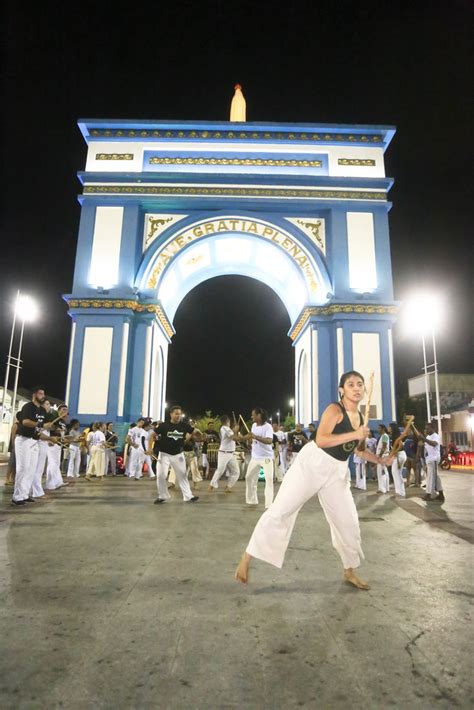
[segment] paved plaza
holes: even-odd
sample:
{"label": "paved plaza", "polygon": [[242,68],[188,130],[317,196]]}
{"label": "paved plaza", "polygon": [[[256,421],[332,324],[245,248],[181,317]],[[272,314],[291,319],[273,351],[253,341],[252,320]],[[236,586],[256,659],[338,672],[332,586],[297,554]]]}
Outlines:
{"label": "paved plaza", "polygon": [[354,491],[360,517],[366,561],[360,571],[372,584],[370,592],[358,592],[341,581],[340,562],[331,546],[329,530],[316,498],[309,502],[300,513],[283,570],[255,562],[247,589],[233,581],[234,567],[262,510],[246,509],[242,481],[231,495],[209,493],[203,482],[198,504],[183,504],[176,492],[168,505],[154,506],[155,482],[118,478],[89,484],[83,480],[56,493],[52,499],[19,509],[9,506],[10,491],[3,486],[5,470],[2,466],[0,480],[3,499],[0,506],[0,708],[32,708],[109,709],[134,708],[185,709],[342,708],[472,708],[472,610],[473,474],[443,473],[447,503],[425,505],[411,487],[407,501],[377,495],[372,482],[367,493]]}

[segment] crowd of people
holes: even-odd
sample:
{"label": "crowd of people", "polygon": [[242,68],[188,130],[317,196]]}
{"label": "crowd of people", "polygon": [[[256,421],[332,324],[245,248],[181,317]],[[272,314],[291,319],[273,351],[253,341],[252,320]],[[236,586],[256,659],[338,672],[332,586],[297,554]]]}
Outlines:
{"label": "crowd of people", "polygon": [[[198,501],[195,491],[199,489],[203,480],[209,480],[208,491],[218,491],[220,478],[226,478],[225,492],[230,493],[238,479],[246,480],[246,504],[258,505],[258,480],[265,480],[265,507],[269,508],[274,496],[274,481],[281,483],[287,471],[307,443],[315,440],[317,429],[311,422],[306,428],[298,422],[290,432],[277,422],[270,423],[264,410],[257,407],[252,412],[252,432],[243,419],[235,421],[224,415],[217,430],[215,421],[209,421],[206,429],[202,432],[195,428],[192,420],[184,421],[181,406],[171,407],[168,422],[153,421],[144,417],[130,425],[120,457],[118,457],[119,438],[112,422],[94,422],[82,429],[77,419],[69,419],[68,405],[62,404],[54,412],[42,388],[35,388],[32,400],[19,412],[11,434],[10,459],[6,482],[14,486],[12,501],[13,505],[25,505],[69,484],[70,479],[76,479],[83,475],[89,482],[122,473],[130,479],[138,480],[144,477],[157,480],[158,496],[154,503],[163,503],[170,498],[169,490],[179,485],[185,501]],[[443,486],[436,469],[440,459],[440,442],[434,423],[428,423],[423,435],[413,427],[407,434],[391,465],[370,463],[354,452],[347,468],[349,481],[353,469],[356,489],[367,490],[367,480],[377,480],[378,494],[389,494],[392,486],[395,495],[404,497],[408,486],[426,487],[424,501],[444,500]],[[366,450],[385,460],[402,431],[395,421],[388,426],[378,425],[378,437],[371,431],[365,441]],[[242,424],[247,432],[241,434]]]}
{"label": "crowd of people", "polygon": [[[125,475],[136,481],[145,475],[156,480],[157,494],[154,505],[166,504],[171,499],[170,488],[179,486],[184,503],[196,503],[199,499],[196,492],[204,478],[208,480],[208,490],[212,495],[218,490],[221,479],[226,477],[225,492],[232,493],[238,478],[245,477],[245,501],[248,506],[258,506],[258,481],[264,479],[264,513],[258,522],[236,571],[237,581],[247,583],[250,560],[255,557],[281,568],[298,512],[307,500],[317,494],[331,530],[331,540],[343,563],[345,580],[361,590],[369,587],[355,572],[363,556],[357,511],[350,489],[350,468],[355,466],[355,488],[367,490],[367,478],[376,474],[378,494],[389,494],[392,480],[395,495],[406,496],[406,486],[426,484],[425,501],[445,501],[438,469],[440,458],[440,440],[434,424],[428,423],[423,434],[415,427],[411,416],[401,431],[396,422],[378,427],[378,437],[373,435],[358,407],[366,392],[364,378],[359,372],[351,371],[342,375],[339,386],[339,401],[332,403],[325,409],[318,427],[297,425],[289,433],[279,424],[270,422],[266,411],[260,407],[252,408],[250,428],[242,416],[221,416],[219,430],[211,420],[203,432],[190,420],[185,420],[181,406],[170,407],[166,421],[154,421],[142,416],[128,428],[122,461]],[[70,419],[67,404],[61,404],[54,413],[42,387],[36,387],[30,402],[20,410],[12,435],[11,471],[15,470],[12,505],[27,505],[66,485],[84,471],[86,482],[103,481],[108,474],[117,475],[119,438],[112,423],[96,422],[82,430],[78,419]],[[274,480],[281,484],[274,497]]]}

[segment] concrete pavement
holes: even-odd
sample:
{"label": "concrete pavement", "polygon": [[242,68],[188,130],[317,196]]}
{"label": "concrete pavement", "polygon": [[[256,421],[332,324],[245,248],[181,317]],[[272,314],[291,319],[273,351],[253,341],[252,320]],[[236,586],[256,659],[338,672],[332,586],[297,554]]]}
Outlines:
{"label": "concrete pavement", "polygon": [[[248,589],[233,581],[234,568],[262,510],[246,509],[242,481],[232,495],[208,493],[204,484],[197,504],[183,504],[176,492],[171,503],[154,507],[155,482],[117,478],[88,484],[83,480],[56,493],[52,500],[17,509],[8,506],[9,492],[4,491],[0,514],[0,707],[5,708],[69,708],[73,710],[112,708],[206,709],[211,708],[438,708],[472,708],[472,635],[470,626],[474,596],[472,581],[472,511],[473,475],[443,473],[447,503],[425,505],[411,487],[407,501],[377,495],[372,483],[366,493],[355,491],[366,559],[361,571],[372,583],[370,592],[358,592],[341,581],[340,561],[331,547],[329,530],[316,498],[309,502],[300,513],[282,571],[256,561]],[[405,506],[425,511],[421,517]]]}

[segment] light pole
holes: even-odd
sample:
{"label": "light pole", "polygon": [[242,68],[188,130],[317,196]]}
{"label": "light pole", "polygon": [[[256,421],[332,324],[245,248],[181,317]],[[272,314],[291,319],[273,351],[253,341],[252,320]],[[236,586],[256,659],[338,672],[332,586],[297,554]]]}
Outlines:
{"label": "light pole", "polygon": [[[431,421],[430,391],[430,385],[429,378],[430,374],[434,374],[435,386],[436,408],[436,416],[440,441],[442,444],[442,424],[440,400],[438,372],[438,365],[436,349],[435,329],[439,322],[439,316],[441,309],[438,298],[433,294],[423,293],[416,296],[409,301],[409,312],[413,314],[422,316],[421,328],[424,368],[425,388],[427,408],[427,415],[428,421]],[[431,332],[433,355],[433,364],[427,364],[426,346],[425,337],[426,332]]]}
{"label": "light pole", "polygon": [[18,289],[15,303],[13,320],[8,354],[4,385],[2,397],[2,404],[0,418],[0,427],[3,423],[5,407],[8,385],[12,355],[12,350],[16,320],[19,300],[20,298],[20,292]]}
{"label": "light pole", "polygon": [[[18,290],[15,304],[14,315],[7,366],[0,422],[3,422],[3,420],[10,367],[16,368],[13,396],[11,404],[11,411],[10,422],[7,424],[6,441],[8,443],[9,434],[15,418],[16,410],[16,403],[19,375],[19,371],[21,368],[21,354],[23,341],[25,322],[34,320],[37,316],[38,311],[36,303],[28,296],[22,296]],[[14,337],[14,333],[17,316],[21,321],[21,326],[18,353],[17,358],[11,355]]]}

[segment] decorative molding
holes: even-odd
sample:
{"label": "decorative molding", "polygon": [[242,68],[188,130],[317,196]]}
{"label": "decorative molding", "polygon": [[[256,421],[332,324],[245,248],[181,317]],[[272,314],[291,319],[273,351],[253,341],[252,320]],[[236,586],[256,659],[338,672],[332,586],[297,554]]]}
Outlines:
{"label": "decorative molding", "polygon": [[295,324],[290,333],[290,338],[295,341],[304,326],[312,316],[329,316],[337,314],[362,314],[373,315],[377,314],[384,315],[395,315],[398,311],[398,306],[370,304],[332,304],[325,306],[311,306],[304,309],[298,320]]}
{"label": "decorative molding", "polygon": [[269,188],[213,187],[190,186],[184,185],[177,186],[169,185],[151,185],[147,186],[138,184],[134,185],[85,185],[83,194],[88,195],[147,195],[217,197],[244,197],[275,198],[294,198],[354,200],[386,201],[386,192],[375,191],[335,190],[311,189]]}
{"label": "decorative molding", "polygon": [[325,219],[304,217],[302,218],[284,218],[299,228],[325,255],[326,253],[325,230]]}
{"label": "decorative molding", "polygon": [[158,239],[167,228],[181,220],[187,216],[182,214],[178,215],[170,214],[148,214],[145,215],[144,228],[144,251],[157,239]]}
{"label": "decorative molding", "polygon": [[154,313],[161,324],[167,335],[171,338],[174,334],[174,330],[164,311],[160,305],[154,304],[144,304],[131,300],[109,299],[72,299],[67,300],[69,308],[102,309],[107,309],[120,310],[127,309],[137,313]]}
{"label": "decorative molding", "polygon": [[323,164],[323,160],[271,159],[261,159],[239,158],[230,157],[220,158],[176,157],[150,157],[148,163],[154,165],[181,165],[226,166],[275,167],[321,168]]}
{"label": "decorative molding", "polygon": [[114,161],[120,161],[124,160],[126,161],[130,161],[134,159],[134,154],[130,153],[98,153],[95,157],[96,160],[107,161],[111,160]]}
{"label": "decorative molding", "polygon": [[354,166],[373,167],[376,165],[376,161],[372,159],[340,158],[338,160],[338,165],[347,166]]}
{"label": "decorative molding", "polygon": [[111,129],[105,129],[91,128],[90,137],[111,139],[116,138],[151,139],[172,139],[229,140],[301,141],[324,143],[330,142],[371,143],[383,143],[383,137],[378,134],[359,134],[300,132],[262,131],[221,131],[171,130],[129,129],[125,128]]}

